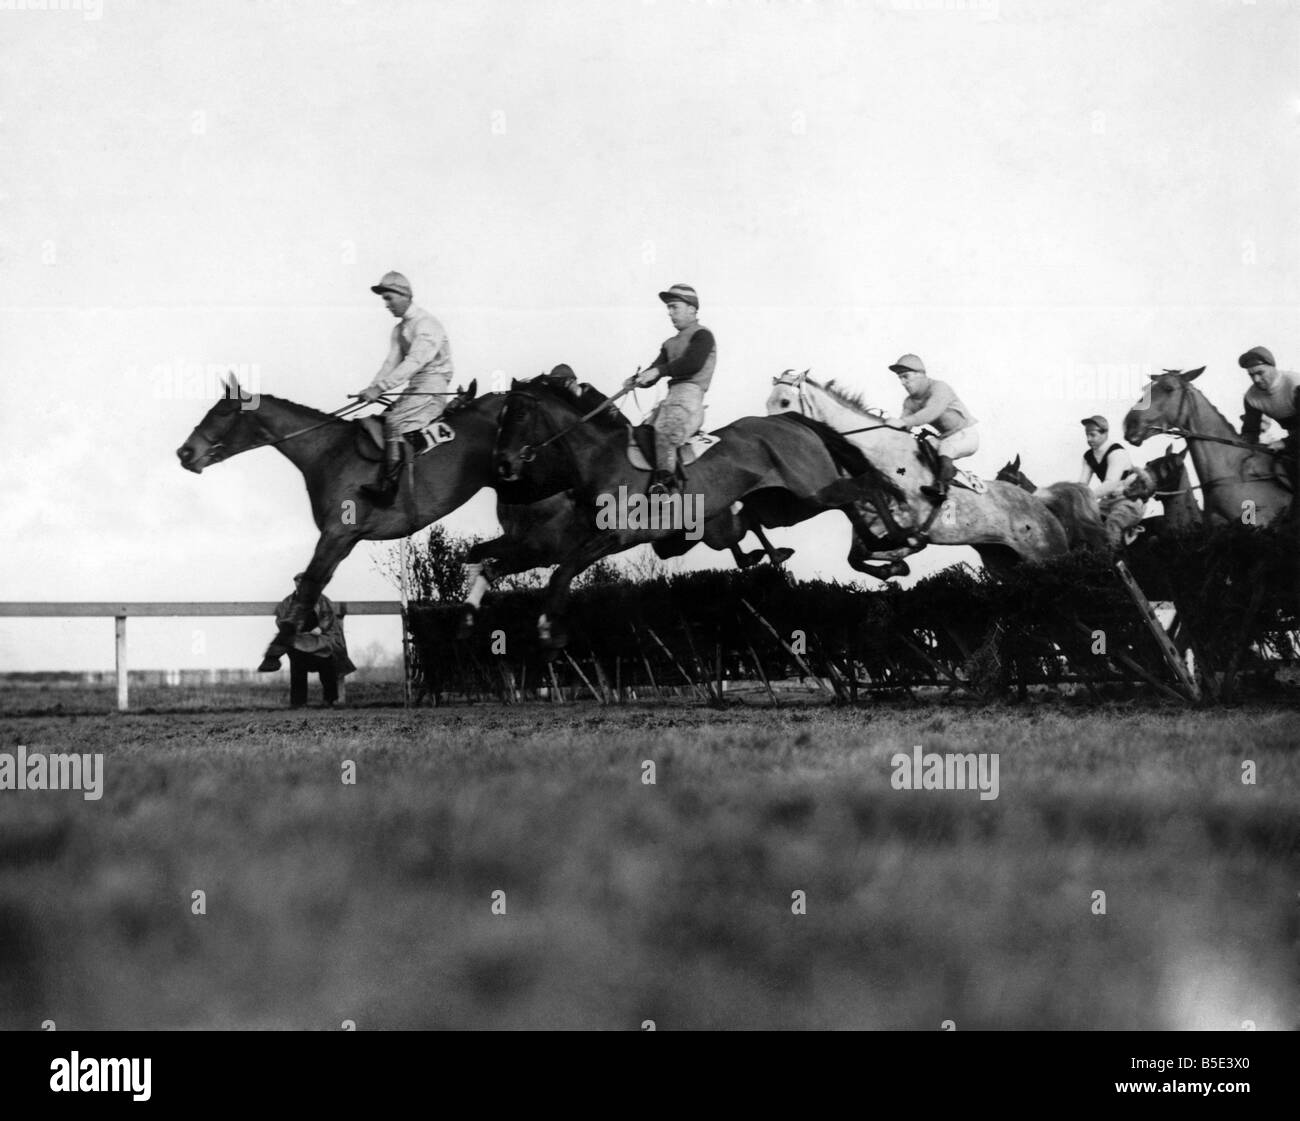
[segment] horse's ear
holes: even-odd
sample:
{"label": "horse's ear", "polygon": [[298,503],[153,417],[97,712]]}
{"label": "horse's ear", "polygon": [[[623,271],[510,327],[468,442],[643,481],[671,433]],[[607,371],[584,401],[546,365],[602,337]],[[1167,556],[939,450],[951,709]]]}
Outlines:
{"label": "horse's ear", "polygon": [[1185,445],[1179,452],[1175,453],[1174,457],[1177,463],[1181,464],[1185,459],[1190,449],[1190,445]]}
{"label": "horse's ear", "polygon": [[1021,455],[1018,453],[1013,462],[1012,466],[1014,470],[1019,471],[1021,464]]}
{"label": "horse's ear", "polygon": [[806,368],[799,376],[799,380],[801,381],[807,378],[810,374],[812,368]]}
{"label": "horse's ear", "polygon": [[1183,372],[1180,376],[1186,381],[1193,381],[1203,373],[1206,368],[1207,367],[1204,366],[1191,370]]}
{"label": "horse's ear", "polygon": [[461,393],[465,400],[475,400],[477,393],[477,380],[475,377]]}
{"label": "horse's ear", "polygon": [[228,370],[223,385],[224,389],[223,398],[227,399],[238,400],[242,399],[242,390],[238,382],[236,374],[233,370]]}

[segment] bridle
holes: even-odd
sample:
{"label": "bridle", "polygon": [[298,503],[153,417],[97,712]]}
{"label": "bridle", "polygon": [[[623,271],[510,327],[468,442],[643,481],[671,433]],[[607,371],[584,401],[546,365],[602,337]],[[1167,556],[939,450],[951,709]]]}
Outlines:
{"label": "bridle", "polygon": [[[1235,439],[1198,432],[1179,425],[1170,424],[1161,417],[1159,426],[1146,421],[1140,433],[1143,439],[1150,435],[1160,434],[1180,437],[1187,441],[1197,440],[1240,448],[1255,453],[1263,453],[1278,458],[1284,457],[1285,452]],[[1245,476],[1236,476],[1229,474],[1206,479],[1198,486],[1187,488],[1190,492],[1198,489],[1207,491],[1218,485],[1234,482],[1273,481],[1274,476],[1270,474]],[[1190,387],[1180,375],[1177,379],[1179,388],[1179,396],[1176,403],[1175,414],[1181,415],[1189,398]],[[1193,417],[1196,406],[1194,398],[1188,410],[1189,420]],[[1187,491],[1156,492],[1157,495],[1186,493]]]}
{"label": "bridle", "polygon": [[[812,418],[813,412],[805,386],[807,373],[795,375],[792,371],[787,371],[773,378],[773,384],[796,388],[800,414]],[[841,435],[846,436],[884,429],[901,432],[919,440],[921,437],[907,428],[882,422],[880,423],[847,430],[831,429]]]}
{"label": "bridle", "polygon": [[[214,438],[199,425],[192,430],[191,436],[196,434],[204,439],[208,446],[203,457],[207,465],[213,465],[244,452],[277,445],[327,426],[337,419],[357,419],[354,414],[371,403],[357,398],[350,403],[326,414],[326,419],[277,437],[250,444],[227,454],[219,451],[226,446],[224,441]],[[460,396],[463,390],[443,391],[407,391],[382,394],[373,403],[388,407],[396,398],[412,396]],[[225,400],[243,402],[242,393],[240,398],[226,396]],[[234,422],[233,417],[223,430],[227,432]]]}

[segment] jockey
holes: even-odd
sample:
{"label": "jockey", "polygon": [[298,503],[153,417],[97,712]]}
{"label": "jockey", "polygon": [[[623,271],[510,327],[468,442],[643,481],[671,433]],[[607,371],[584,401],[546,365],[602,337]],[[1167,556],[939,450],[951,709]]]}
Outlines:
{"label": "jockey", "polygon": [[676,485],[677,449],[699,430],[704,418],[704,396],[710,384],[716,362],[716,343],[712,332],[697,322],[699,300],[694,288],[683,284],[675,284],[659,294],[677,334],[664,342],[654,362],[636,377],[637,385],[650,386],[667,375],[670,389],[654,411],[652,423],[655,430],[656,469],[651,475],[650,494],[665,494]]}
{"label": "jockey", "polygon": [[889,369],[897,374],[907,394],[898,423],[905,427],[916,428],[931,424],[940,434],[938,449],[940,458],[935,484],[921,486],[921,492],[938,505],[947,497],[949,483],[956,473],[954,460],[972,455],[980,446],[974,417],[948,384],[929,378],[922,360],[914,354],[904,354]]}
{"label": "jockey", "polygon": [[1246,443],[1260,444],[1264,417],[1274,419],[1287,434],[1285,439],[1265,446],[1287,452],[1286,458],[1294,485],[1300,448],[1300,376],[1292,372],[1278,370],[1272,353],[1266,347],[1255,347],[1240,356],[1238,365],[1247,371],[1253,384],[1243,397],[1242,435]]}
{"label": "jockey", "polygon": [[412,303],[412,287],[404,275],[390,270],[371,291],[381,296],[390,313],[399,320],[392,330],[389,354],[370,384],[357,395],[368,403],[406,383],[406,393],[384,411],[385,461],[379,482],[361,487],[361,493],[376,506],[389,507],[397,494],[404,434],[420,430],[439,417],[445,409],[453,369],[448,335],[438,319]]}
{"label": "jockey", "polygon": [[1145,511],[1146,501],[1125,495],[1125,478],[1133,469],[1131,458],[1121,443],[1113,442],[1098,456],[1099,451],[1108,438],[1109,424],[1103,416],[1095,415],[1082,420],[1088,450],[1083,454],[1081,475],[1078,481],[1082,485],[1088,485],[1095,476],[1100,484],[1096,492],[1109,544],[1114,550],[1122,544],[1124,531],[1140,523]]}

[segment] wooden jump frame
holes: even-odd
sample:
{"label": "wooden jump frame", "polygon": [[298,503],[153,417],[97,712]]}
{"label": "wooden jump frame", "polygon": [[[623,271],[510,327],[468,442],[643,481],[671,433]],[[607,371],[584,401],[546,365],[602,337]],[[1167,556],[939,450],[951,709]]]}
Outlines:
{"label": "wooden jump frame", "polygon": [[[255,616],[273,619],[280,601],[250,602],[220,601],[190,602],[25,602],[0,602],[0,618],[27,617],[61,618],[82,617],[110,617],[115,618],[117,709],[127,712],[129,699],[126,619],[130,617],[222,617]],[[402,604],[396,601],[354,601],[334,603],[339,617],[350,615],[402,615]]]}

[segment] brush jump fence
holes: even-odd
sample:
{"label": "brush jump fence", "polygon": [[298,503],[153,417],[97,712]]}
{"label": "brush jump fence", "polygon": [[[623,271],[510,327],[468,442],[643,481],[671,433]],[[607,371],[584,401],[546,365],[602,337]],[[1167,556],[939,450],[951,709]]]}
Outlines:
{"label": "brush jump fence", "polygon": [[[115,621],[115,670],[118,711],[127,711],[129,707],[129,679],[127,649],[127,619],[131,617],[217,617],[260,616],[268,620],[268,641],[274,632],[273,618],[280,602],[24,602],[0,602],[0,618],[27,617],[63,618],[82,617],[112,617]],[[402,607],[398,601],[354,601],[335,603],[338,615],[401,615]]]}
{"label": "brush jump fence", "polygon": [[[1266,686],[1300,655],[1295,539],[1280,531],[1231,527],[1193,540],[1163,539],[1157,547],[1131,550],[1121,562],[1081,552],[1043,564],[1023,566],[1001,580],[960,565],[905,589],[793,581],[769,566],[747,571],[703,571],[639,582],[600,583],[573,593],[568,620],[570,643],[558,656],[541,648],[535,633],[544,593],[532,589],[488,596],[470,639],[455,637],[461,613],[451,604],[412,601],[407,614],[417,702],[459,698],[503,701],[593,699],[603,705],[673,695],[720,704],[743,687],[778,704],[795,679],[844,704],[928,687],[990,699],[1015,691],[1023,700],[1030,686],[1078,686],[1099,699],[1108,691],[1137,687],[1183,704],[1231,702],[1245,686]],[[1172,625],[1162,626],[1147,596],[1172,604]]]}

